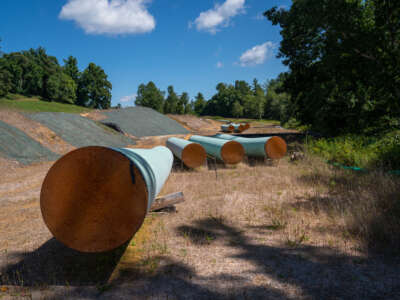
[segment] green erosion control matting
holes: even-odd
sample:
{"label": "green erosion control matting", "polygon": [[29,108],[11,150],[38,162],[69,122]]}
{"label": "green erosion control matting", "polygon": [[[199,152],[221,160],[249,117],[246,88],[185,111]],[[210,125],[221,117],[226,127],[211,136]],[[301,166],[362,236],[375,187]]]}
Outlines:
{"label": "green erosion control matting", "polygon": [[28,114],[27,116],[33,120],[39,122],[53,131],[61,138],[65,141],[76,147],[93,146],[122,147],[135,144],[134,140],[115,131],[103,125],[99,125],[94,121],[75,114],[44,112],[42,113]]}
{"label": "green erosion control matting", "polygon": [[190,133],[177,122],[158,112],[152,109],[144,107],[133,107],[129,108],[121,109],[113,111],[101,112],[109,118],[101,121],[105,123],[116,123],[124,132],[137,137],[182,134]]}
{"label": "green erosion control matting", "polygon": [[56,160],[59,156],[48,149],[27,135],[22,131],[5,123],[0,120],[0,152],[7,158],[13,159],[23,164],[29,164],[33,162],[40,161],[47,161]]}

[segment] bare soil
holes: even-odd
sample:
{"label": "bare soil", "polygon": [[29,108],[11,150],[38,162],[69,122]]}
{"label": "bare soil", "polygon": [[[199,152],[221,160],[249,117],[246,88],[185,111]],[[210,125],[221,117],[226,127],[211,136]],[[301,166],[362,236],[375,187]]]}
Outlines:
{"label": "bare soil", "polygon": [[101,113],[101,110],[96,110],[86,113],[82,113],[80,114],[83,118],[84,117],[91,119],[95,121],[101,121],[107,119],[107,116]]}
{"label": "bare soil", "polygon": [[327,197],[328,188],[312,181],[313,168],[326,168],[325,172],[332,172],[328,167],[307,161],[294,164],[285,159],[276,164],[250,161],[234,167],[214,166],[211,160],[207,166],[191,172],[176,166],[161,194],[184,191],[186,202],[177,205],[177,212],[149,214],[143,227],[129,243],[114,251],[104,254],[84,254],[68,249],[52,238],[41,218],[38,196],[41,182],[51,164],[49,163],[16,169],[5,177],[1,187],[10,191],[1,196],[2,209],[0,213],[0,266],[3,290],[0,294],[1,299],[71,299],[400,299],[400,261],[396,257],[368,254],[358,240],[348,234],[344,226],[344,218],[334,215],[330,204],[321,200]]}
{"label": "bare soil", "polygon": [[180,115],[168,114],[168,116],[176,121],[181,124],[181,125],[195,134],[203,134],[205,135],[210,134],[214,134],[220,130],[220,126],[224,123],[217,121],[213,120],[204,118],[200,118],[192,115]]}
{"label": "bare soil", "polygon": [[[221,131],[221,125],[226,123],[225,122],[213,120],[206,118],[201,118],[191,115],[175,115],[169,114],[168,116],[178,122],[184,127],[189,130],[194,134],[209,135],[213,135]],[[243,132],[243,134],[278,134],[298,133],[298,130],[285,129],[278,125],[268,124],[260,122],[255,121],[251,123],[251,127]]]}
{"label": "bare soil", "polygon": [[[278,162],[250,160],[233,167],[209,161],[207,166],[190,172],[177,162],[161,194],[183,191],[186,201],[177,205],[177,211],[149,214],[143,226],[129,242],[114,251],[101,254],[83,254],[67,248],[54,239],[42,221],[39,201],[41,184],[52,162],[23,166],[0,157],[0,292],[0,299],[354,299],[400,299],[400,260],[394,256],[370,253],[360,241],[349,233],[345,226],[347,216],[338,214],[334,207],[347,199],[331,192],[332,177],[337,182],[347,181],[346,173],[337,171],[320,162],[309,158],[293,163],[286,158]],[[139,139],[137,147],[150,147],[163,144],[169,136]],[[211,121],[209,127],[202,127],[202,119],[195,125],[185,119],[192,131],[197,127],[203,134],[217,130],[220,122]],[[256,124],[252,129],[257,133],[268,133],[271,127],[258,128]]]}

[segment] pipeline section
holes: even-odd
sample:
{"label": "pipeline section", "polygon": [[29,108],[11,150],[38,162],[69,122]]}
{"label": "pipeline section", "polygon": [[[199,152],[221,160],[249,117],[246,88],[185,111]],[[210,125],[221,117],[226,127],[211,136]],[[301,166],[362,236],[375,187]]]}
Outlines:
{"label": "pipeline section", "polygon": [[228,133],[233,131],[234,129],[234,127],[230,124],[225,124],[221,125],[221,131],[224,132],[228,132]]}
{"label": "pipeline section", "polygon": [[183,139],[172,137],[167,140],[166,145],[173,153],[177,157],[189,168],[196,168],[201,166],[205,164],[207,156],[206,150],[200,144],[188,141]]}
{"label": "pipeline section", "polygon": [[193,142],[201,144],[204,148],[208,154],[221,160],[227,164],[236,164],[242,161],[244,157],[245,151],[242,145],[235,141],[229,141],[215,138],[211,137],[207,137],[195,135],[192,135],[189,140]]}
{"label": "pipeline section", "polygon": [[279,159],[286,155],[287,149],[287,145],[285,141],[281,138],[276,136],[271,137],[249,138],[240,137],[232,135],[222,134],[217,134],[215,137],[219,139],[239,142],[244,148],[247,156],[256,157],[266,157],[274,159]]}
{"label": "pipeline section", "polygon": [[169,149],[161,146],[150,149],[111,148],[96,146],[91,146],[74,150],[60,158],[50,169],[46,176],[41,189],[40,202],[42,215],[45,223],[55,238],[70,248],[83,252],[102,252],[114,249],[128,241],[140,228],[155,198],[161,190],[171,171],[173,160],[173,155]]}

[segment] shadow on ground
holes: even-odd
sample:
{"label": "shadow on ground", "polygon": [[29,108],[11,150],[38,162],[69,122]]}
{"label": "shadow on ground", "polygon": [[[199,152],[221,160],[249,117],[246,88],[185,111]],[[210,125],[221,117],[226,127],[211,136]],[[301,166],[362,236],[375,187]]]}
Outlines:
{"label": "shadow on ground", "polygon": [[104,284],[109,278],[119,261],[126,248],[127,243],[116,249],[110,252],[93,254],[89,253],[82,253],[71,249],[58,242],[54,237],[34,251],[26,253],[15,252],[6,254],[6,260],[10,262],[6,267],[1,269],[0,285],[35,286],[60,285],[79,286]]}
{"label": "shadow on ground", "polygon": [[[8,265],[2,272],[8,277],[9,284],[33,286],[43,283],[55,285],[70,285],[68,291],[55,289],[46,299],[74,298],[97,299],[253,299],[400,299],[400,281],[399,260],[392,259],[388,262],[376,257],[367,259],[343,254],[325,247],[304,246],[292,247],[284,245],[278,247],[261,244],[251,238],[243,231],[219,219],[205,218],[183,226],[176,228],[177,233],[205,251],[210,251],[208,246],[216,241],[234,249],[230,258],[252,263],[252,268],[233,274],[225,273],[209,276],[200,276],[195,269],[181,261],[176,261],[166,256],[158,257],[159,262],[158,267],[153,274],[141,274],[138,270],[126,271],[120,276],[108,279],[124,249],[122,248],[105,256],[77,253],[62,246],[54,240],[50,240],[33,253],[19,254],[20,262]],[[98,285],[106,282],[105,287],[97,288],[82,287],[82,285]],[[256,282],[249,279],[261,274],[264,281]],[[263,234],[268,235],[268,227]]]}
{"label": "shadow on ground", "polygon": [[[372,257],[368,259],[343,254],[329,248],[308,246],[292,247],[287,246],[275,247],[257,244],[246,236],[242,231],[217,219],[209,218],[194,222],[192,226],[182,226],[177,228],[178,234],[183,235],[191,240],[191,242],[199,246],[203,246],[207,236],[222,240],[230,246],[239,250],[239,254],[232,257],[251,262],[255,267],[253,272],[270,276],[271,280],[281,284],[294,286],[302,289],[302,297],[314,299],[400,299],[400,261],[395,259],[389,261],[376,257]],[[246,282],[245,285],[237,290],[230,290],[218,296],[241,297],[247,295],[249,299],[275,297],[282,299],[292,298],[282,290],[278,291],[267,284],[262,286],[255,286]],[[243,279],[237,278],[239,287],[243,283]],[[270,228],[271,232],[276,228]]]}

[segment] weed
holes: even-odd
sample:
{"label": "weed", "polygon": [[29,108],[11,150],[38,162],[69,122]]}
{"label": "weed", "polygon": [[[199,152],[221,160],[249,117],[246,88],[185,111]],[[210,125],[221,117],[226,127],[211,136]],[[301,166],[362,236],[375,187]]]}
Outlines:
{"label": "weed", "polygon": [[287,226],[287,222],[282,220],[281,218],[274,218],[272,219],[272,223],[273,224],[269,225],[269,229],[274,230],[279,230],[283,229]]}
{"label": "weed", "polygon": [[298,236],[293,237],[295,238],[291,238],[288,236],[286,240],[286,243],[289,247],[294,248],[300,246],[301,244],[309,239],[306,235],[304,231],[303,233]]}

